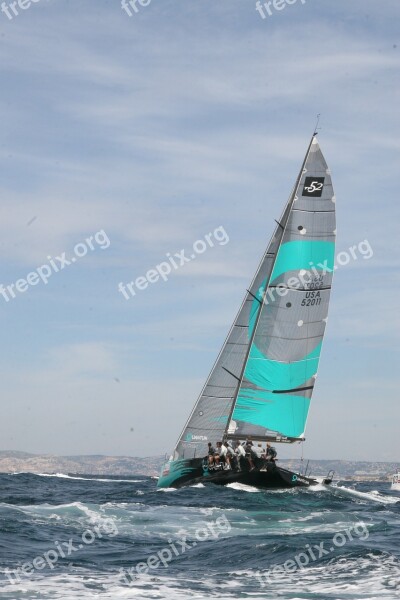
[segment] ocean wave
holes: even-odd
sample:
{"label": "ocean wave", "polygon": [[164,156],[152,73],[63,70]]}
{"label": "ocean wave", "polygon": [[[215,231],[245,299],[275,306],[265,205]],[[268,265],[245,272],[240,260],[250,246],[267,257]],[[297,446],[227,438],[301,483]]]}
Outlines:
{"label": "ocean wave", "polygon": [[96,482],[110,482],[114,483],[117,482],[140,483],[142,482],[142,480],[128,479],[115,479],[99,478],[95,477],[89,478],[78,476],[74,476],[66,474],[60,473],[51,474],[43,473],[19,472],[14,472],[9,475],[30,475],[40,477],[59,478],[64,479],[85,481]]}
{"label": "ocean wave", "polygon": [[249,493],[258,493],[264,491],[260,489],[253,486],[248,485],[236,482],[228,484],[224,487],[228,488]]}
{"label": "ocean wave", "polygon": [[364,492],[352,488],[348,488],[344,486],[335,485],[329,488],[331,490],[335,493],[342,494],[346,494],[367,501],[377,502],[383,504],[395,504],[400,502],[400,498],[397,498],[393,496],[382,495],[379,491],[375,490]]}
{"label": "ocean wave", "polygon": [[329,564],[311,564],[292,574],[273,572],[267,569],[228,569],[223,579],[217,572],[208,571],[200,578],[190,572],[178,576],[161,570],[154,570],[154,573],[136,575],[134,579],[123,580],[123,573],[114,571],[106,574],[99,574],[87,569],[76,569],[67,576],[56,574],[28,576],[19,590],[9,582],[2,585],[2,598],[15,600],[33,598],[50,598],[54,600],[90,599],[100,597],[104,600],[113,600],[133,598],[137,600],[146,600],[150,597],[159,600],[185,600],[189,597],[195,600],[204,600],[209,597],[218,600],[235,600],[239,597],[250,597],[254,600],[275,600],[279,597],[297,600],[301,597],[356,599],[380,600],[384,599],[391,600],[399,596],[399,585],[400,569],[392,557],[384,553],[378,554],[369,553],[362,556],[345,558],[334,557]]}
{"label": "ocean wave", "polygon": [[[390,501],[387,483],[360,483],[349,493],[342,488],[326,493],[326,489],[301,488],[285,490],[259,490],[250,486],[213,486],[160,490],[168,492],[160,496],[149,476],[133,486],[113,486],[65,481],[63,485],[51,478],[13,478],[3,475],[0,479],[0,521],[2,530],[1,566],[14,569],[55,547],[55,541],[64,542],[71,538],[78,547],[84,531],[99,529],[103,535],[52,568],[47,568],[22,577],[20,586],[13,585],[0,573],[0,592],[3,600],[67,600],[100,598],[104,600],[143,599],[166,600],[207,599],[220,600],[253,599],[339,598],[343,600],[374,599],[393,600],[400,591],[399,583],[398,540],[400,535],[399,504]],[[318,548],[322,542],[330,552],[281,580],[276,576],[263,587],[256,575],[283,564],[308,548]],[[119,570],[132,568],[169,547],[172,555],[169,566],[151,569],[147,575],[136,575],[132,585],[122,582]],[[181,555],[174,555],[173,544],[179,551],[182,538],[190,545]]]}
{"label": "ocean wave", "polygon": [[118,516],[111,511],[109,515],[101,506],[85,504],[78,501],[57,505],[48,504],[24,505],[16,505],[4,503],[0,505],[1,508],[22,513],[30,518],[31,523],[41,524],[44,525],[49,522],[55,521],[62,522],[66,525],[82,527],[101,525],[109,523],[110,519],[118,520]]}

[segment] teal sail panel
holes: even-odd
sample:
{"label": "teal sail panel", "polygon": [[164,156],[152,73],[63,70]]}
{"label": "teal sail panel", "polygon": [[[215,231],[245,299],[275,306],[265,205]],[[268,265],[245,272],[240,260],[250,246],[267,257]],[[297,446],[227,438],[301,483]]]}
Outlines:
{"label": "teal sail panel", "polygon": [[245,374],[245,378],[261,389],[278,390],[288,390],[300,387],[316,373],[322,344],[320,342],[310,353],[301,360],[287,363],[269,359],[262,354],[255,344],[253,344],[246,367]]}
{"label": "teal sail panel", "polygon": [[305,397],[300,398],[293,395],[287,395],[280,397],[270,392],[253,390],[243,390],[238,398],[234,413],[237,420],[266,429],[266,422],[270,431],[285,431],[285,436],[298,438],[304,432],[304,414],[308,412],[310,403],[310,399]]}
{"label": "teal sail panel", "polygon": [[271,284],[281,275],[286,272],[310,269],[312,265],[318,270],[326,270],[332,273],[334,265],[334,255],[335,245],[332,241],[309,240],[305,239],[303,240],[293,240],[282,244],[279,250],[277,258],[271,276]]}

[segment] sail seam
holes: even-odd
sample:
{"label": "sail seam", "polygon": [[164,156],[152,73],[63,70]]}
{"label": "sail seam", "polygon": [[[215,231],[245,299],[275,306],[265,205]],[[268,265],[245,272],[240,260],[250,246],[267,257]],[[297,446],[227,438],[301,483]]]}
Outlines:
{"label": "sail seam", "polygon": [[231,400],[232,398],[232,396],[226,397],[217,396],[204,394],[204,397],[217,399],[222,400]]}
{"label": "sail seam", "polygon": [[331,286],[327,286],[316,288],[296,288],[288,286],[284,284],[278,284],[276,285],[272,285],[268,286],[270,290],[271,289],[277,289],[275,288],[286,289],[292,291],[307,292],[311,291],[314,292],[327,290],[331,290]]}
{"label": "sail seam", "polygon": [[[296,338],[290,337],[284,337],[280,335],[279,336],[270,334],[272,335],[268,336],[273,339],[283,339],[289,341],[311,340],[315,339],[322,338],[322,334],[313,336],[300,337]],[[321,321],[318,321],[313,323],[321,323]]]}
{"label": "sail seam", "polygon": [[335,210],[317,210],[311,211],[304,209],[300,209],[294,208],[291,210],[298,212],[316,213],[320,214],[335,213]]}
{"label": "sail seam", "polygon": [[[287,390],[272,390],[272,393],[277,394],[283,394],[297,392],[303,391],[310,390],[314,389],[314,386],[307,386],[305,387],[295,388]],[[299,397],[299,399],[304,400],[304,398],[303,397]]]}

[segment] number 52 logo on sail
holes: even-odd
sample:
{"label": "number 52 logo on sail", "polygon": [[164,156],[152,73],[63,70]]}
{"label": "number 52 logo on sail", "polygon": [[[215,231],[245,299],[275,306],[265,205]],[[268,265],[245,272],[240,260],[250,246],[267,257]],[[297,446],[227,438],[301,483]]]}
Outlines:
{"label": "number 52 logo on sail", "polygon": [[305,181],[302,195],[305,196],[321,197],[324,185],[325,177],[306,177]]}

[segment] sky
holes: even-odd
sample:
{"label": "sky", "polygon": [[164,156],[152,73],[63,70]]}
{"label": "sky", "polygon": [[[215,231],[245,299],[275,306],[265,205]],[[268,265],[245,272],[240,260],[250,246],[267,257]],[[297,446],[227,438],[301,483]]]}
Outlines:
{"label": "sky", "polygon": [[[337,201],[337,252],[356,246],[353,259],[336,271],[326,336],[303,449],[306,458],[400,461],[399,358],[399,158],[400,52],[398,0],[302,0],[259,14],[254,0],[149,0],[129,16],[118,0],[38,0],[15,15],[7,5],[0,15],[0,280],[1,374],[0,449],[38,453],[148,456],[171,452],[230,326],[296,178],[319,113],[319,141],[332,173]],[[190,257],[198,240],[200,252],[160,280],[124,295],[117,287],[136,280],[184,249]],[[281,456],[299,456],[298,445],[279,449]],[[359,244],[364,241],[374,255],[360,254]]]}

